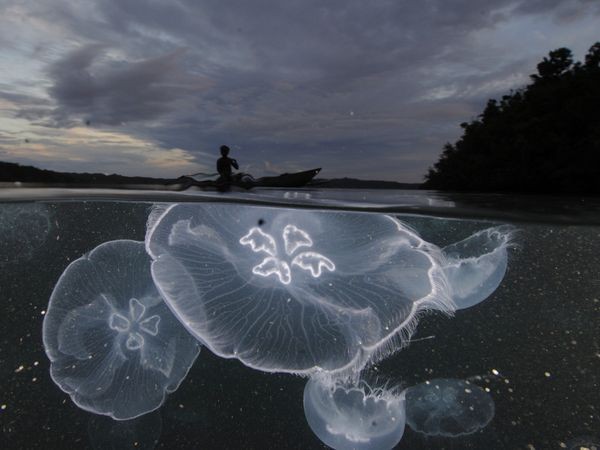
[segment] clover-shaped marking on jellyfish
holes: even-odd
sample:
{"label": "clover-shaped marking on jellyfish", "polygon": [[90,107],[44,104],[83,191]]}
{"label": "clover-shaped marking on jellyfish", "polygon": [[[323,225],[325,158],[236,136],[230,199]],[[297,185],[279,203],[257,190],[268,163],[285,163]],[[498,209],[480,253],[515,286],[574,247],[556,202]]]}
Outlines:
{"label": "clover-shaped marking on jellyfish", "polygon": [[104,243],[69,265],[60,278],[52,293],[43,326],[44,347],[51,362],[51,375],[54,381],[80,407],[88,411],[109,416],[118,420],[132,419],[159,408],[167,394],[176,390],[199,353],[199,344],[175,318],[163,300],[152,280],[150,270],[150,260],[141,241],[118,240]]}
{"label": "clover-shaped marking on jellyfish", "polygon": [[294,255],[300,247],[313,247],[313,241],[307,232],[291,224],[287,224],[282,231],[282,238],[284,243],[285,255],[279,256],[275,239],[257,227],[251,228],[249,232],[239,240],[240,244],[250,247],[256,253],[264,252],[268,255],[257,265],[252,268],[252,273],[264,277],[276,275],[282,284],[288,285],[292,280],[291,266],[296,266],[304,270],[309,271],[313,278],[320,278],[324,268],[331,272],[335,271],[335,264],[329,258],[315,251],[306,251]]}
{"label": "clover-shaped marking on jellyfish", "polygon": [[145,342],[144,335],[157,336],[159,331],[158,327],[161,319],[159,315],[153,315],[149,317],[144,317],[146,312],[146,307],[136,298],[129,299],[129,313],[127,317],[117,312],[113,312],[110,316],[109,321],[109,327],[114,330],[127,336],[125,345],[128,350],[138,350],[142,348]]}

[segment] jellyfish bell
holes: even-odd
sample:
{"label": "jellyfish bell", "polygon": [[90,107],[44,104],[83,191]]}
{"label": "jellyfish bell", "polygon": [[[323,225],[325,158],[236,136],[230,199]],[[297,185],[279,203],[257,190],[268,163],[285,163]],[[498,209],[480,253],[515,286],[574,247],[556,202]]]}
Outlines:
{"label": "jellyfish bell", "polygon": [[499,226],[482,230],[461,241],[446,247],[443,250],[445,257],[444,270],[452,290],[452,298],[458,309],[465,309],[480,303],[491,295],[498,287],[504,277],[507,269],[508,257],[507,250],[511,245],[514,229],[509,226]]}
{"label": "jellyfish bell", "polygon": [[379,214],[320,211],[205,203],[173,205],[153,215],[146,237],[146,248],[153,260],[152,275],[167,304],[190,332],[219,356],[238,359],[248,366],[266,371],[308,374],[324,371],[341,373],[356,371],[372,359],[380,358],[396,350],[415,327],[419,311],[430,309],[451,311],[453,307],[443,271],[439,263],[441,250],[425,242],[412,230],[393,218]]}
{"label": "jellyfish bell", "polygon": [[406,407],[406,423],[415,431],[431,436],[438,436],[455,437],[474,433],[484,428],[492,419],[496,411],[492,397],[482,388],[467,381],[458,379],[435,379],[409,388],[405,391]]}
{"label": "jellyfish bell", "polygon": [[380,450],[393,448],[402,438],[405,426],[405,404],[404,395],[383,387],[373,389],[363,380],[354,383],[316,378],[311,378],[305,386],[304,395],[304,406],[305,416],[312,431],[327,445],[338,450]]}
{"label": "jellyfish bell", "polygon": [[162,404],[167,393],[173,392],[184,378],[199,352],[199,344],[179,323],[165,304],[153,283],[150,272],[150,260],[141,241],[117,240],[103,243],[86,255],[70,264],[61,276],[52,293],[43,326],[43,339],[45,350],[51,362],[51,375],[54,381],[80,407],[88,411],[109,416],[117,420],[131,419],[156,409]]}

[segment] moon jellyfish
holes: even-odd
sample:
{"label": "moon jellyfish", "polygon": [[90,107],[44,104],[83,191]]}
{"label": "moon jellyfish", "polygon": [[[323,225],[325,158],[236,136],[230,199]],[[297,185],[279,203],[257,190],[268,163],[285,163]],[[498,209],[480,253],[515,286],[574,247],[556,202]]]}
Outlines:
{"label": "moon jellyfish", "polygon": [[10,263],[29,260],[34,254],[34,252],[44,244],[51,229],[50,213],[48,209],[45,205],[37,203],[12,203],[0,205],[0,267]]}
{"label": "moon jellyfish", "polygon": [[405,390],[407,423],[413,430],[427,435],[453,437],[475,433],[486,426],[493,419],[495,408],[493,400],[489,394],[481,388],[466,381],[455,379],[434,379]]}
{"label": "moon jellyfish", "polygon": [[150,261],[141,242],[126,240],[117,240],[102,244],[88,254],[70,264],[61,276],[51,296],[43,327],[44,346],[51,363],[51,375],[54,381],[80,407],[88,411],[109,416],[118,420],[131,419],[156,409],[162,404],[167,394],[176,390],[199,353],[199,344],[185,330],[165,305],[151,278]]}
{"label": "moon jellyfish", "polygon": [[464,309],[475,305],[483,301],[495,291],[504,277],[507,267],[507,251],[512,239],[513,229],[508,226],[500,226],[482,230],[459,242],[443,248],[446,256],[446,262],[444,269],[452,289],[452,298],[458,309]]}
{"label": "moon jellyfish", "polygon": [[146,238],[146,247],[153,260],[152,271],[153,279],[171,309],[190,332],[219,356],[238,359],[250,367],[273,372],[312,373],[324,371],[350,372],[364,366],[369,359],[381,358],[398,348],[414,329],[420,311],[435,309],[448,312],[453,310],[445,275],[439,263],[442,258],[440,249],[424,241],[412,230],[394,218],[379,214],[315,211],[221,204],[179,204],[168,207],[160,217],[152,216]]}
{"label": "moon jellyfish", "polygon": [[405,408],[404,393],[396,394],[391,390],[383,388],[371,389],[363,379],[355,384],[349,384],[339,381],[324,381],[313,378],[305,385],[304,396],[304,409],[307,422],[312,430],[325,444],[338,450],[368,450],[391,449],[401,441],[405,427]]}

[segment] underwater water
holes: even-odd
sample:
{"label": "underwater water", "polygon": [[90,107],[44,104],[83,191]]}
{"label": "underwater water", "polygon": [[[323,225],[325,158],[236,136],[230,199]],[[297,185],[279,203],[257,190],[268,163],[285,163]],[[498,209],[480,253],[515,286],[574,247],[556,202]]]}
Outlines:
{"label": "underwater water", "polygon": [[490,197],[442,196],[424,192],[297,190],[265,190],[224,195],[91,192],[5,192],[0,207],[0,384],[0,448],[278,448],[306,448],[493,449],[591,448],[600,444],[600,220],[598,205],[561,199],[535,202],[535,198],[511,199]]}

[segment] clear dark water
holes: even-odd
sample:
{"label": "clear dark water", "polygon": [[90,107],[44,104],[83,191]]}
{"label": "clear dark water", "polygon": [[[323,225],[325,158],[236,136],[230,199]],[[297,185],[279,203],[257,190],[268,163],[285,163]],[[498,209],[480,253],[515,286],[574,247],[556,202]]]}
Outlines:
{"label": "clear dark water", "polygon": [[[467,379],[489,392],[495,403],[495,417],[485,428],[473,434],[454,438],[425,436],[407,427],[397,449],[535,449],[588,448],[600,444],[600,228],[595,206],[563,199],[533,208],[531,199],[524,199],[521,208],[506,209],[506,199],[433,198],[425,194],[365,193],[349,192],[339,195],[318,191],[267,191],[262,200],[275,200],[305,208],[314,205],[341,209],[374,208],[396,215],[419,232],[422,238],[441,247],[460,240],[478,230],[496,224],[512,224],[518,229],[503,282],[487,301],[449,317],[434,312],[421,318],[411,345],[368,369],[378,377],[407,387],[435,378]],[[0,301],[2,305],[0,345],[0,448],[154,448],[177,449],[210,448],[327,448],[312,432],[305,419],[302,401],[306,379],[288,374],[270,374],[251,369],[234,359],[221,359],[204,348],[178,390],[168,396],[162,408],[132,421],[117,421],[81,410],[53,383],[42,341],[42,324],[52,289],[69,263],[106,241],[118,239],[144,240],[151,199],[133,196],[115,199],[103,192],[84,200],[75,195],[41,199],[36,192],[18,202],[0,203],[0,231],[3,235],[0,259]],[[229,202],[258,200],[246,194],[222,198]]]}

